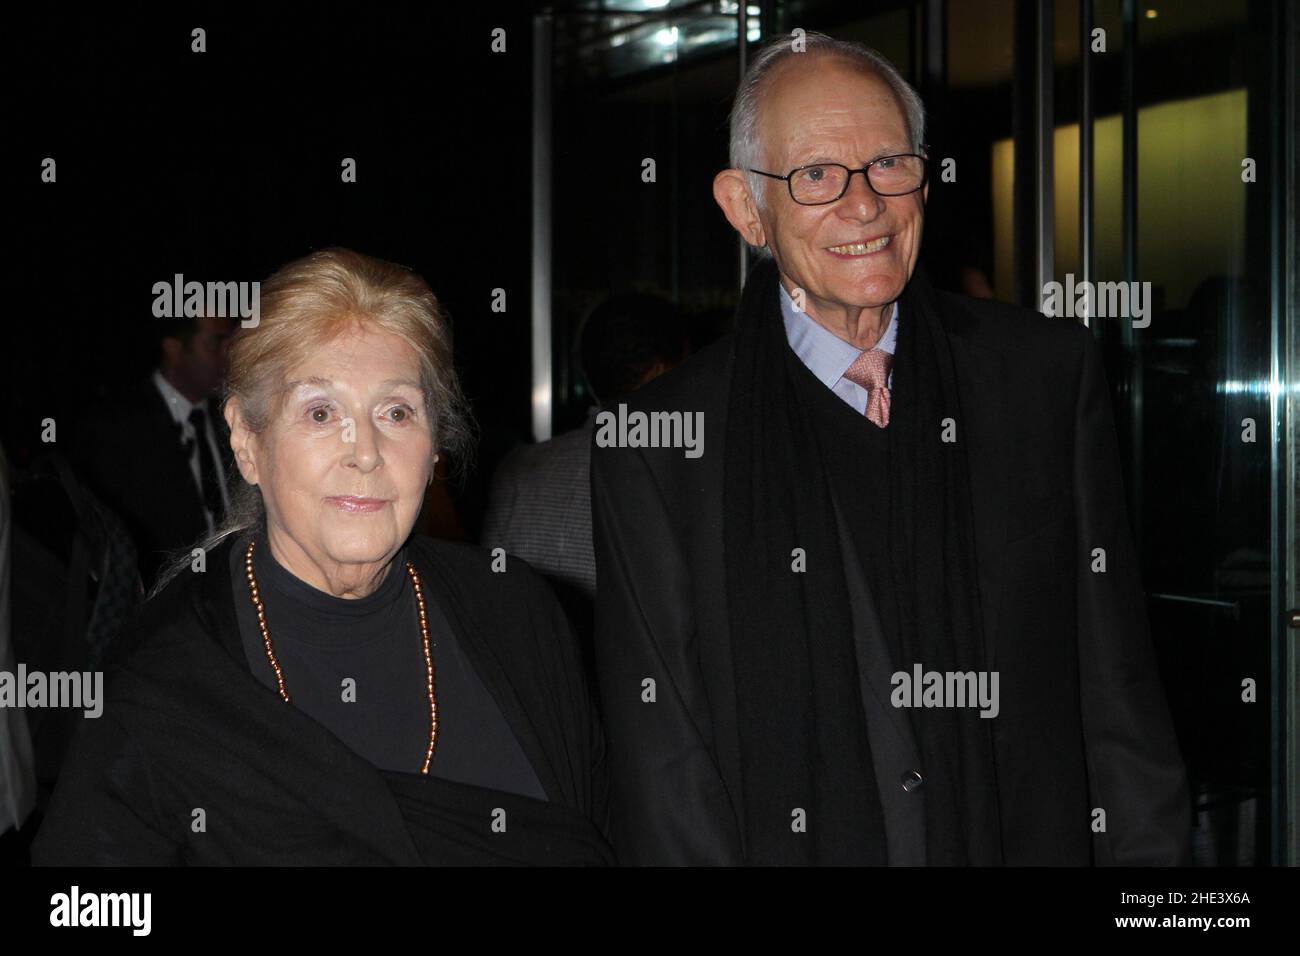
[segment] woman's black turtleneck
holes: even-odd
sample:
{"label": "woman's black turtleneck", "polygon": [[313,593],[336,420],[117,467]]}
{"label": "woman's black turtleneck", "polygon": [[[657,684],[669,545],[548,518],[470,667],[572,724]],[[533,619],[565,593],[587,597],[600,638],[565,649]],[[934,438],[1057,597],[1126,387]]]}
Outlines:
{"label": "woman's black turtleneck", "polygon": [[[405,550],[399,551],[381,584],[369,595],[356,599],[339,598],[312,587],[279,564],[262,533],[254,549],[254,568],[269,632],[292,704],[327,728],[347,746],[380,769],[417,773],[423,761],[429,738],[429,709],[425,683],[426,671],[414,592],[405,569]],[[431,650],[435,665],[439,720],[438,746],[429,773],[445,779],[546,799],[543,789],[500,709],[462,652],[427,580],[424,589]],[[231,549],[231,571],[242,643],[252,674],[277,694],[276,678],[265,651],[244,569],[246,535]]]}

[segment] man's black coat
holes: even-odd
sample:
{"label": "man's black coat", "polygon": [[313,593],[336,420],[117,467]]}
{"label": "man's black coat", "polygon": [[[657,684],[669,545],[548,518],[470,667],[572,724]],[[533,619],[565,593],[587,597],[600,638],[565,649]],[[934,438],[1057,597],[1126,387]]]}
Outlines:
{"label": "man's black coat", "polygon": [[[1188,862],[1190,808],[1184,767],[1155,664],[1135,551],[1128,526],[1111,408],[1098,348],[1087,328],[1024,309],[937,292],[933,295],[953,351],[968,453],[982,615],[991,668],[1000,672],[1003,692],[993,740],[1003,858],[1007,864],[1174,864]],[[730,335],[627,399],[629,410],[704,412],[704,455],[688,459],[679,448],[593,447],[593,525],[598,571],[596,655],[613,779],[612,837],[620,862],[639,864],[737,864],[745,862],[738,736],[723,557],[723,467],[732,342]],[[855,628],[878,629],[878,621],[863,621],[855,599]],[[1094,549],[1104,549],[1105,571],[1095,570]],[[910,741],[898,740],[899,753],[915,754]]]}

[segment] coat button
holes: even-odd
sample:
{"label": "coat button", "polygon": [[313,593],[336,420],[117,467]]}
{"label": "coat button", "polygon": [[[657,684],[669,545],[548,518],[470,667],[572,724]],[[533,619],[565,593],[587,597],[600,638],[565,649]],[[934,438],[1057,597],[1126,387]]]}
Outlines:
{"label": "coat button", "polygon": [[903,775],[902,780],[902,786],[905,791],[910,792],[914,791],[920,788],[924,782],[924,778],[918,771],[910,770]]}

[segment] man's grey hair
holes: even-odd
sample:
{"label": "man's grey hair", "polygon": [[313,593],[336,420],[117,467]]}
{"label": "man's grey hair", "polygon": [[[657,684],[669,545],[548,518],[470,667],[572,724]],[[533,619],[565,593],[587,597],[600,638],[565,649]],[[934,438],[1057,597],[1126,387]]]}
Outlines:
{"label": "man's grey hair", "polygon": [[[763,47],[754,57],[738,89],[730,116],[729,160],[731,167],[744,171],[756,203],[763,208],[765,178],[747,170],[759,166],[762,153],[759,138],[759,121],[762,98],[767,81],[775,68],[789,57],[801,55],[834,56],[854,61],[882,78],[897,98],[904,115],[912,150],[920,152],[924,146],[925,112],[921,97],[889,60],[876,50],[856,42],[839,40],[815,31],[803,31],[799,37],[801,49],[796,49],[795,37],[778,37]],[[770,255],[770,249],[764,246],[760,253]],[[767,170],[783,174],[788,170]]]}

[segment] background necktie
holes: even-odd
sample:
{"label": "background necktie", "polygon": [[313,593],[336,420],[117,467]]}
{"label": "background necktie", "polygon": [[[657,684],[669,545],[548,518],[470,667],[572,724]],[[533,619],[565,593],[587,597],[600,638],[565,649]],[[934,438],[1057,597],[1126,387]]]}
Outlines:
{"label": "background necktie", "polygon": [[199,450],[200,472],[203,502],[213,517],[213,522],[219,522],[223,511],[221,494],[216,464],[207,435],[206,416],[201,406],[194,406],[189,415],[189,420],[194,429]]}

